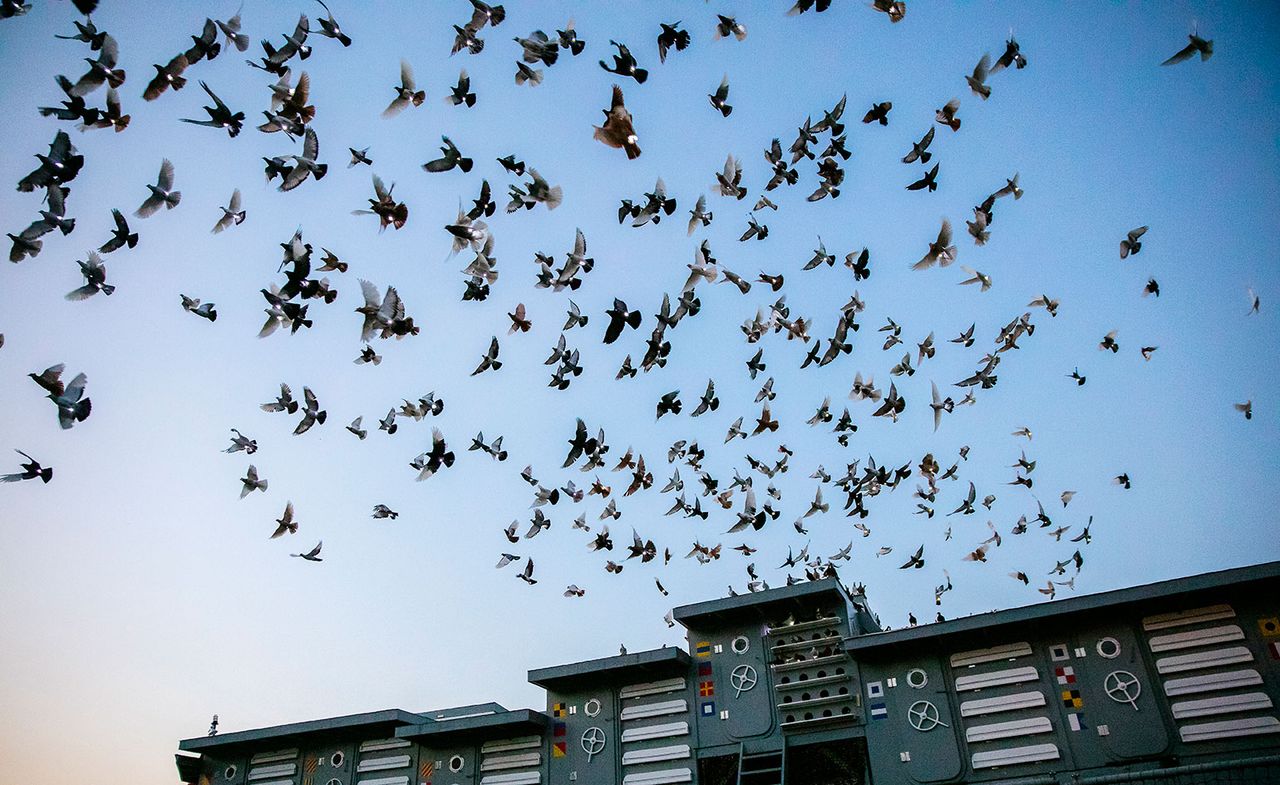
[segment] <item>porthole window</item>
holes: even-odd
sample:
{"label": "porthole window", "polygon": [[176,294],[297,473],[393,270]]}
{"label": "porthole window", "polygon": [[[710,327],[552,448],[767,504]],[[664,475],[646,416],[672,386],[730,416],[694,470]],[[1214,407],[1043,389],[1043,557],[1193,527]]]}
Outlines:
{"label": "porthole window", "polygon": [[1118,640],[1112,637],[1104,637],[1098,641],[1095,648],[1098,654],[1103,657],[1109,659],[1113,659],[1119,656],[1121,648]]}
{"label": "porthole window", "polygon": [[585,702],[584,707],[584,712],[589,716],[594,717],[600,714],[602,706],[600,700],[593,698]]}
{"label": "porthole window", "polygon": [[341,767],[345,761],[345,757],[342,751],[335,751],[330,758],[330,765],[335,768]]}
{"label": "porthole window", "polygon": [[453,755],[448,762],[448,767],[450,771],[456,773],[461,771],[465,764],[464,758],[460,755]]}
{"label": "porthole window", "polygon": [[745,636],[740,635],[734,638],[731,642],[731,648],[734,653],[741,655],[746,653],[750,647],[749,639]]}
{"label": "porthole window", "polygon": [[337,778],[333,778],[328,781],[327,785],[342,785],[341,781]]}
{"label": "porthole window", "polygon": [[907,684],[911,687],[917,689],[923,689],[928,683],[928,678],[927,673],[922,669],[916,668],[909,671],[906,676]]}
{"label": "porthole window", "polygon": [[237,767],[234,765],[228,765],[224,771],[224,777],[226,780],[230,780],[234,779],[237,773]]}

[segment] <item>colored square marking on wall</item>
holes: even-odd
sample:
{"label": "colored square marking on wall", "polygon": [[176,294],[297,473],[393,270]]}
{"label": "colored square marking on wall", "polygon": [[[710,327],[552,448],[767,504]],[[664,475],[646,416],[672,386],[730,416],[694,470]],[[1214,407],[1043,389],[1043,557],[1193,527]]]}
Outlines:
{"label": "colored square marking on wall", "polygon": [[1068,685],[1076,683],[1077,679],[1072,666],[1059,666],[1054,669],[1058,684],[1063,685]]}
{"label": "colored square marking on wall", "polygon": [[435,769],[433,761],[424,761],[420,766],[419,770],[420,780],[431,780]]}
{"label": "colored square marking on wall", "polygon": [[1061,695],[1064,707],[1071,708],[1082,708],[1083,702],[1079,690],[1062,690]]}
{"label": "colored square marking on wall", "polygon": [[695,655],[701,658],[705,658],[711,656],[711,645],[709,641],[700,641],[695,646]]}
{"label": "colored square marking on wall", "polygon": [[558,758],[562,758],[566,756],[567,752],[567,742],[555,742],[553,745],[553,757]]}
{"label": "colored square marking on wall", "polygon": [[870,705],[871,712],[870,712],[873,719],[887,719],[888,715],[887,706],[883,703],[876,703]]}
{"label": "colored square marking on wall", "polygon": [[553,725],[553,736],[558,737],[563,737],[567,735],[566,723],[562,722],[555,722]]}
{"label": "colored square marking on wall", "polygon": [[1073,713],[1068,714],[1068,719],[1070,730],[1078,732],[1084,727],[1083,717],[1082,713],[1073,712]]}
{"label": "colored square marking on wall", "polygon": [[1062,661],[1070,658],[1069,650],[1066,643],[1052,645],[1050,648],[1051,659],[1054,661]]}
{"label": "colored square marking on wall", "polygon": [[1275,637],[1280,636],[1280,618],[1274,617],[1258,619],[1258,626],[1262,635],[1266,637]]}
{"label": "colored square marking on wall", "polygon": [[704,681],[699,683],[699,697],[711,697],[715,695],[714,681]]}
{"label": "colored square marking on wall", "polygon": [[552,707],[552,717],[559,718],[565,716],[566,710],[566,704],[561,702],[562,703],[554,703]]}
{"label": "colored square marking on wall", "polygon": [[715,705],[714,701],[701,702],[700,710],[702,716],[715,716]]}
{"label": "colored square marking on wall", "polygon": [[869,698],[876,698],[883,697],[884,693],[883,683],[879,681],[867,683],[867,693]]}
{"label": "colored square marking on wall", "polygon": [[698,666],[698,675],[708,677],[712,675],[712,665],[709,663],[700,663]]}
{"label": "colored square marking on wall", "polygon": [[1276,660],[1280,660],[1280,641],[1273,641],[1268,644],[1268,652],[1271,658]]}

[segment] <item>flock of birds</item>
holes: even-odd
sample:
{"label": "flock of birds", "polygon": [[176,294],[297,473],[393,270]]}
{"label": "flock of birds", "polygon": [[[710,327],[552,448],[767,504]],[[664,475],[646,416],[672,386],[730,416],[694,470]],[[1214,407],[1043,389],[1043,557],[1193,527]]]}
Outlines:
{"label": "flock of birds", "polygon": [[[551,528],[553,508],[581,509],[569,525],[612,575],[632,561],[665,564],[678,557],[710,565],[723,557],[720,536],[660,545],[633,527],[630,540],[613,541],[622,499],[647,492],[670,496],[668,515],[707,521],[714,515],[728,524],[722,533],[748,538],[728,548],[744,556],[747,592],[769,587],[755,566],[749,535],[773,523],[803,534],[832,508],[825,495],[838,495],[858,537],[870,537],[869,506],[877,496],[912,482],[917,515],[945,520],[991,511],[997,496],[960,479],[970,448],[947,457],[928,454],[895,466],[855,458],[836,471],[813,467],[814,496],[786,517],[774,479],[800,460],[785,443],[745,452],[731,476],[715,476],[704,466],[709,450],[694,440],[679,439],[667,449],[668,480],[655,479],[656,460],[609,443],[603,428],[577,419],[559,469],[581,473],[583,480],[538,476],[529,464],[519,474],[528,485],[532,512],[502,528],[497,569],[519,564],[516,576],[531,586],[539,581],[532,556],[505,552]],[[827,333],[816,333],[817,318],[792,312],[783,289],[790,271],[741,276],[718,259],[704,238],[678,290],[664,296],[641,352],[626,355],[615,375],[620,382],[665,367],[679,325],[700,315],[703,295],[719,281],[744,294],[763,286],[778,298],[740,326],[747,345],[775,338],[808,346],[799,369],[827,366],[852,353],[865,304],[854,290]],[[979,340],[973,325],[956,336],[908,343],[894,319],[875,329],[884,352],[905,351],[891,368],[888,389],[856,372],[845,407],[824,398],[806,425],[829,428],[842,449],[858,429],[849,406],[867,405],[870,416],[892,420],[924,411],[937,431],[946,417],[995,386],[1006,354],[1032,339],[1037,327],[1030,310],[1011,316],[954,395],[943,395],[935,382],[922,406],[900,389],[946,342],[967,350]],[[289,139],[293,152],[263,159],[265,177],[285,193],[326,178],[303,61],[329,47],[353,43],[323,0],[315,0],[324,14],[313,20],[305,15],[247,64],[266,76],[271,100],[257,131]],[[788,148],[776,137],[765,150],[766,174],[750,187],[741,160],[730,154],[709,189],[730,204],[756,198],[740,241],[765,240],[772,191],[800,183],[802,163],[812,162],[818,181],[807,202],[839,198],[849,159],[845,97],[805,120]],[[42,115],[79,128],[125,132],[131,124],[120,94],[137,83],[119,65],[118,41],[92,21],[97,0],[75,0],[84,17],[65,38],[88,47],[87,67],[76,77],[57,75],[58,103],[37,108]],[[262,289],[266,316],[259,337],[311,328],[315,309],[333,304],[339,295],[324,273],[346,274],[349,264],[327,248],[314,249],[300,229],[282,243],[281,278]],[[39,217],[10,237],[12,263],[39,256],[45,234],[72,234],[77,220],[69,216],[71,185],[86,162],[61,127],[17,190],[41,195]],[[1060,523],[1076,492],[1067,490],[1053,513],[1040,502],[1003,531],[988,520],[989,536],[975,544],[964,560],[984,563],[1004,538],[1039,529],[1071,550],[1047,572],[1014,570],[1009,576],[1051,598],[1080,572],[1093,525]],[[165,158],[134,211],[111,210],[112,234],[78,263],[85,283],[65,295],[70,301],[113,294],[103,257],[137,246],[136,222],[183,204],[174,165]],[[470,208],[441,223],[454,252],[474,255],[463,270],[463,301],[484,301],[498,280],[494,233],[486,222],[500,207],[486,178]],[[232,50],[249,51],[239,12],[227,20],[206,19],[189,47],[160,64],[140,95],[148,103],[185,87],[194,68]],[[616,79],[593,138],[635,160],[642,155],[641,136],[625,101],[626,79],[643,86],[649,74],[625,43],[608,41],[610,58],[598,64]],[[360,280],[360,364],[379,365],[378,341],[411,338],[422,332],[396,288]],[[589,46],[570,22],[565,29],[517,37],[516,85],[538,86],[560,57],[577,58]],[[514,154],[496,159],[509,176],[507,214],[559,207],[563,191]],[[534,288],[574,294],[596,266],[581,228],[560,265],[551,254],[535,254]],[[87,420],[92,410],[84,372],[64,383],[62,363],[28,374],[54,405],[62,429]],[[593,318],[568,299],[559,339],[547,358],[551,388],[565,392],[584,371],[576,341]],[[718,449],[780,431],[772,410],[774,377],[766,377],[751,405],[760,408],[733,418]],[[991,78],[1007,79],[1030,63],[1012,36],[997,59],[984,54],[964,80],[979,103],[992,97]],[[779,566],[788,581],[834,577],[852,558],[853,541],[829,556],[791,547]],[[482,54],[486,35],[504,23],[504,7],[471,0],[467,18],[455,26],[453,53]],[[988,242],[995,217],[1024,196],[1017,173],[973,207],[966,234],[978,247]],[[660,178],[649,193],[620,199],[617,221],[639,227],[673,217],[679,208]],[[298,399],[287,383],[261,410],[297,418],[295,436],[325,425],[328,414],[309,385]],[[961,131],[961,101],[955,97],[940,105],[926,134],[906,140],[903,164],[929,166],[935,135]],[[685,399],[676,388],[654,403],[655,417],[700,417],[720,410],[716,381],[709,378],[700,397]],[[367,208],[355,212],[377,216],[380,230],[404,228],[411,211],[375,173]],[[446,401],[430,393],[391,408],[376,424],[388,437],[406,422],[440,416]],[[408,462],[420,482],[456,465],[455,444],[435,427],[429,448]],[[206,82],[198,82],[210,101],[205,118],[178,118],[237,137],[245,128],[246,112],[232,110]],[[951,222],[945,219],[912,270],[950,266],[959,256]],[[610,345],[645,325],[644,313],[615,296],[601,340]],[[660,64],[693,44],[691,33],[676,22],[657,25],[650,45]],[[413,110],[426,100],[404,60],[385,117]],[[426,172],[471,171],[475,162],[444,136],[439,157],[422,165]],[[505,360],[497,333],[484,345],[471,376],[500,371]],[[465,449],[501,463],[509,458],[502,436],[487,438],[481,429]],[[53,479],[53,470],[20,450],[22,472],[0,476],[4,482]],[[232,231],[248,216],[237,188],[211,230]],[[1163,65],[1212,56],[1213,42],[1195,35]],[[688,236],[712,224],[715,214],[705,193],[688,212]],[[843,255],[855,283],[871,276],[871,252],[866,247]],[[478,100],[465,69],[445,99],[463,110]],[[1033,487],[1036,462],[1023,451],[1012,467],[1012,486]],[[215,304],[182,293],[181,308],[212,323],[219,318]],[[295,536],[301,525],[290,500],[268,536]],[[251,464],[241,480],[240,497],[268,492],[268,480]],[[715,38],[747,39],[746,26],[720,14],[713,25]],[[531,330],[531,311],[521,302],[509,314],[508,337]],[[728,75],[707,98],[714,112],[731,117]],[[871,8],[896,24],[907,14],[905,1],[873,0]],[[255,454],[258,442],[233,427],[227,453]],[[1119,240],[1121,260],[1141,252],[1146,225]],[[861,123],[888,126],[892,101],[868,106]],[[932,193],[937,187],[939,165],[935,163],[905,188]],[[840,261],[819,239],[805,272]],[[761,345],[744,369],[753,381],[772,364]],[[1061,300],[1042,293],[1026,305],[1055,318]],[[986,292],[992,276],[964,265],[965,284]],[[798,0],[790,13],[824,12],[832,0]],[[374,166],[369,148],[351,147],[348,167]],[[20,16],[30,7],[19,0],[0,0],[0,18]],[[926,544],[918,546],[900,568],[918,570],[926,566]],[[370,437],[362,414],[345,427],[356,440]],[[1115,330],[1100,338],[1098,350],[1121,352]],[[946,570],[934,593],[937,605],[953,586]],[[320,562],[323,541],[293,557]],[[395,519],[400,513],[378,503],[371,517]],[[962,488],[958,498],[944,501],[947,480]],[[580,598],[587,590],[570,582],[563,595]],[[1152,277],[1142,292],[1159,298],[1159,283]],[[1249,290],[1249,313],[1258,313],[1261,299]],[[598,497],[600,509],[590,517],[583,502]],[[1079,386],[1087,382],[1077,366],[1068,376]],[[1123,472],[1113,482],[1127,490],[1132,480]],[[1251,419],[1251,400],[1234,406]],[[1012,435],[1031,441],[1033,432],[1023,427]],[[888,558],[894,549],[884,545],[874,555]],[[1148,361],[1158,347],[1139,347]]]}

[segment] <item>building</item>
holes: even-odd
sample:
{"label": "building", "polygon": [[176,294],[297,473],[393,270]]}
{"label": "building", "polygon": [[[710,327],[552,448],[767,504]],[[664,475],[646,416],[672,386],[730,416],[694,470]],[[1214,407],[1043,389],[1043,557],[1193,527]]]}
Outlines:
{"label": "building", "polygon": [[853,594],[831,579],[678,607],[672,615],[688,632],[688,650],[667,648],[531,670],[528,679],[546,690],[546,709],[509,710],[493,702],[419,714],[395,709],[180,741],[177,765],[182,781],[196,785],[619,785],[815,785],[971,783],[1038,785],[1125,783],[1280,783],[1280,561],[883,633],[863,594]]}

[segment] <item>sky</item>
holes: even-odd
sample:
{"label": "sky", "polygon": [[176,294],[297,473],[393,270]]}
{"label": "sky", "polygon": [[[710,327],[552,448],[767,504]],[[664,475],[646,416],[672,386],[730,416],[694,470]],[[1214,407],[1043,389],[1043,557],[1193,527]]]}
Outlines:
{"label": "sky", "polygon": [[[853,542],[840,579],[863,585],[886,626],[1038,603],[1052,566],[1080,548],[1084,569],[1058,595],[1095,592],[1280,558],[1272,510],[1280,452],[1275,238],[1280,232],[1280,16],[1272,6],[1210,3],[911,3],[900,25],[851,0],[793,18],[784,3],[512,3],[480,55],[448,54],[469,4],[329,3],[353,46],[312,35],[313,55],[291,66],[310,75],[324,178],[283,194],[263,178],[262,157],[297,154],[301,145],[249,126],[238,137],[178,120],[204,117],[200,79],[256,125],[275,79],[243,63],[322,8],[309,2],[245,2],[242,23],[254,46],[190,67],[188,88],[143,102],[144,84],[211,16],[228,19],[236,5],[103,2],[93,21],[120,41],[126,131],[80,130],[35,111],[58,101],[55,74],[81,75],[88,45],[51,37],[74,32],[71,3],[34,0],[29,15],[0,22],[0,108],[7,123],[2,178],[16,184],[61,128],[87,160],[67,199],[74,232],[45,235],[42,254],[0,271],[0,450],[21,449],[56,471],[52,482],[0,485],[1,747],[6,782],[171,781],[177,739],[203,734],[215,712],[227,731],[391,707],[417,711],[488,700],[542,708],[527,669],[684,642],[661,618],[669,607],[746,591],[748,563],[773,587],[785,583],[788,550],[826,558]],[[594,474],[560,468],[577,417],[607,434],[609,467],[598,476],[619,497],[630,473],[607,471],[630,447],[645,457],[655,487],[619,500],[612,555],[588,551],[603,500],[545,506],[553,528],[510,545],[500,531],[514,519],[526,530],[533,490],[518,475],[527,464],[544,486],[589,486]],[[770,479],[749,471],[745,455],[772,462],[787,445],[791,470],[774,478],[782,515],[759,532],[724,534],[737,515],[703,498],[708,521],[670,516],[668,447],[697,440],[722,490],[739,470],[764,503]],[[802,159],[799,184],[769,192],[779,210],[757,212],[768,238],[738,242],[769,175],[762,151],[845,96],[848,159],[841,196],[809,204],[817,165]],[[310,306],[313,329],[259,339],[265,286],[279,282],[280,245],[295,233],[351,263],[347,274],[328,273],[338,301]],[[728,270],[784,275],[782,292],[700,283],[701,312],[672,330],[668,366],[615,381],[627,353],[638,363],[663,294],[677,295],[703,238]],[[825,340],[855,289],[866,304],[851,353],[822,368],[799,369],[808,345],[773,334],[750,346],[739,326],[780,297]],[[462,302],[468,251],[452,256],[446,226],[488,179],[499,211],[489,220],[500,276],[485,302]],[[912,465],[908,480],[867,500],[869,537],[854,529],[835,486],[822,486],[831,510],[792,528],[813,497],[819,464],[836,476],[873,456],[879,466]],[[397,287],[421,335],[373,342],[382,364],[358,366],[360,279]],[[932,427],[929,383],[955,398],[1003,325],[1029,311],[1036,330],[998,365],[998,384]],[[587,47],[579,58],[563,53],[538,87],[515,85],[516,36],[562,29],[571,18]],[[76,261],[109,238],[113,206],[128,215],[140,244],[104,257],[115,294],[71,303],[63,295],[82,283]],[[58,363],[87,375],[93,415],[67,431],[28,374]],[[505,154],[526,161],[565,193],[562,206],[506,215]],[[581,227],[596,265],[575,293],[536,289],[535,251],[564,259]],[[591,138],[618,83],[644,152],[635,161]],[[570,296],[591,319],[565,336],[586,370],[563,392],[545,385]],[[295,417],[261,411],[283,383],[313,389],[329,420],[294,437]],[[640,200],[660,176],[679,208],[658,226],[619,225],[619,199]],[[991,75],[991,99],[980,100],[963,81],[985,51],[998,56],[1012,31],[1030,64]],[[379,233],[374,216],[350,214],[372,196],[372,171],[410,208],[406,227]],[[963,230],[972,208],[1017,172],[1026,195],[997,201],[990,242],[979,248]],[[144,220],[132,217],[165,157],[174,163],[181,204]],[[772,376],[778,432],[722,444],[730,422],[760,416],[755,394]],[[847,397],[856,372],[907,398],[896,424]],[[447,403],[439,418],[401,421],[394,437],[373,429],[389,407],[433,391]],[[430,446],[432,426],[442,429],[457,463],[421,483],[407,463]],[[913,514],[926,452],[959,477],[941,481],[933,519]],[[401,57],[412,63],[426,102],[385,120]],[[912,271],[945,217],[956,227],[957,264]],[[938,191],[905,191],[925,169],[899,160],[931,126]],[[5,231],[16,233],[37,217],[41,196],[0,188]],[[651,75],[643,86],[601,70],[611,39],[625,43]],[[805,425],[826,395],[859,426],[844,448],[826,426]],[[616,296],[644,315],[641,327],[604,346],[605,311]],[[422,171],[445,135],[476,162],[472,173]],[[748,197],[739,202],[711,191],[727,154],[742,160]],[[675,555],[669,564],[621,562],[632,528]],[[1213,59],[1159,67],[1195,30],[1216,42]],[[902,354],[933,332],[938,351],[909,378],[889,376]],[[658,23],[681,21],[693,44],[658,63]],[[243,191],[247,221],[216,236],[209,232],[234,188]],[[1010,532],[1040,501],[1065,537]],[[535,586],[493,566],[504,551],[536,560]],[[443,102],[464,67],[479,98],[473,109]],[[511,452],[504,464],[465,449],[479,430]],[[687,237],[687,212],[704,193],[715,220]],[[179,293],[217,303],[214,324],[182,311]],[[972,481],[993,508],[950,517]],[[838,261],[868,247],[872,276],[859,282]],[[717,12],[738,17],[747,39],[714,39]],[[288,500],[297,509],[298,534],[268,539]],[[240,478],[253,462],[270,488],[239,500]],[[733,114],[723,118],[706,100],[727,73]],[[688,415],[714,378],[721,408],[695,420]],[[958,133],[934,123],[934,109],[960,98]],[[225,453],[232,427],[258,441],[257,454]],[[469,376],[495,335],[503,368]],[[1031,489],[1009,484],[1022,453],[1036,462]],[[1121,261],[1118,241],[1145,224],[1142,252]],[[992,531],[1004,537],[981,564],[962,560]],[[724,547],[707,565],[684,557],[693,541]],[[656,402],[676,389],[685,411],[654,420]],[[838,265],[802,272],[821,238]],[[992,276],[990,291],[961,285],[963,264]],[[887,127],[858,122],[879,101],[893,101]],[[533,330],[507,336],[515,304],[525,303]],[[905,345],[882,351],[886,318],[900,324]],[[374,166],[347,168],[348,147],[368,147]],[[1044,293],[1062,302],[1056,318],[1026,304]],[[752,381],[744,364],[760,348],[768,368]],[[698,493],[696,472],[680,464],[688,501]],[[322,563],[290,558],[323,540]],[[343,428],[357,415],[371,433],[361,442]],[[19,472],[20,455],[0,453],[0,472]],[[1097,342],[1114,329],[1120,352],[1100,352]],[[372,520],[375,503],[397,510],[398,520]],[[898,569],[923,544],[925,568]],[[972,348],[948,342],[974,323]],[[949,577],[954,587],[935,607],[933,589]],[[1070,543],[1092,516],[1091,544]],[[584,511],[592,534],[570,528]],[[1251,399],[1251,421],[1232,407]],[[1161,296],[1140,296],[1151,277]]]}

